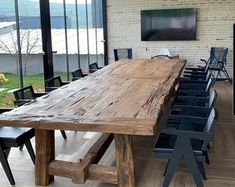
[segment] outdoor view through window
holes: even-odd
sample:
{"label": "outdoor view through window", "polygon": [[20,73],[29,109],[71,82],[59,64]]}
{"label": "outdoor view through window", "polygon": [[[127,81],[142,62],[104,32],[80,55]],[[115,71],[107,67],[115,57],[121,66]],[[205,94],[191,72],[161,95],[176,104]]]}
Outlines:
{"label": "outdoor view through window", "polygon": [[[36,91],[44,91],[43,60],[42,41],[41,32],[40,7],[39,0],[20,0],[16,6],[14,0],[1,0],[0,7],[0,106],[13,106],[13,96],[12,92],[16,89],[21,87],[20,80],[23,80],[23,86],[32,85]],[[88,65],[97,61],[100,67],[104,65],[104,48],[103,25],[102,0],[50,0],[51,32],[52,38],[53,58],[54,74],[61,76],[63,80],[71,79],[71,72],[79,68],[88,71]],[[17,36],[17,14],[16,7],[18,7],[20,36]],[[22,56],[18,55],[19,51],[18,40],[20,40],[20,44]]]}

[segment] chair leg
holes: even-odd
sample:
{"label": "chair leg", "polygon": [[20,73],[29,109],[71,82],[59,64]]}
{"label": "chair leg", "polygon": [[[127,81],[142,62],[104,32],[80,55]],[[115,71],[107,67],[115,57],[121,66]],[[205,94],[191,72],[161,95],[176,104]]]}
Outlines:
{"label": "chair leg", "polygon": [[27,149],[33,163],[34,165],[35,163],[35,154],[31,143],[30,140],[26,142],[25,145]]}
{"label": "chair leg", "polygon": [[207,149],[210,149],[210,144],[208,142]]}
{"label": "chair leg", "polygon": [[10,167],[8,161],[7,162],[7,157],[3,150],[1,146],[0,147],[0,159],[2,166],[4,170],[11,185],[15,185],[15,183]]}
{"label": "chair leg", "polygon": [[216,76],[215,77],[215,83],[217,81],[220,74],[220,72],[218,71]]}
{"label": "chair leg", "polygon": [[19,149],[21,152],[23,150],[24,144],[20,146]]}
{"label": "chair leg", "polygon": [[67,139],[67,136],[64,130],[62,130],[60,131],[62,135],[65,140]]}
{"label": "chair leg", "polygon": [[[187,149],[184,156],[187,163],[190,169],[195,182],[197,187],[201,187],[205,186],[203,184],[201,172],[199,168],[194,154],[193,155],[193,151],[191,145],[188,146],[185,146],[185,149]],[[186,145],[186,144],[190,144],[192,143],[188,140],[185,144]]]}
{"label": "chair leg", "polygon": [[203,180],[207,180],[207,178],[205,170],[203,163],[204,162],[198,161],[197,164],[198,162],[198,166],[201,172],[202,178],[203,176]]}
{"label": "chair leg", "polygon": [[206,160],[206,164],[210,165],[210,163],[209,156],[207,151],[205,151]]}
{"label": "chair leg", "polygon": [[223,71],[225,75],[228,79],[231,84],[232,84],[232,81],[225,67],[224,66],[224,71]]}
{"label": "chair leg", "polygon": [[168,159],[168,161],[164,171],[163,176],[165,176],[169,165],[170,159]]}
{"label": "chair leg", "polygon": [[11,148],[6,149],[4,150],[6,157],[7,158],[8,158]]}
{"label": "chair leg", "polygon": [[174,173],[176,169],[179,164],[180,160],[181,160],[182,156],[183,155],[179,154],[176,153],[169,161],[168,167],[166,169],[165,179],[163,185],[163,187],[168,187],[173,177]]}

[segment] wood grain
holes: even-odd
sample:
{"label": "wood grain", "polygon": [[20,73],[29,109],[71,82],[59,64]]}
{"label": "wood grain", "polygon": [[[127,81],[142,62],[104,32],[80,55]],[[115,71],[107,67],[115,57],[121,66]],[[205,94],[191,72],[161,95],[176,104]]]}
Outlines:
{"label": "wood grain", "polygon": [[[211,165],[205,165],[208,178],[208,180],[204,182],[205,187],[235,187],[235,181],[235,119],[232,115],[232,85],[229,83],[225,83],[222,81],[217,81],[214,87],[218,93],[216,107],[219,113],[219,118],[216,123],[215,130],[215,137],[208,154],[210,155]],[[134,136],[133,142],[135,163],[136,187],[161,187],[164,180],[163,174],[166,164],[166,160],[162,159],[157,159],[152,156],[152,148],[157,137],[151,136],[142,137],[138,136]],[[91,145],[97,141],[99,134],[96,135],[91,138],[86,138],[87,132],[78,132],[76,133],[68,131],[66,132],[69,138],[65,142],[61,136],[60,132],[58,130],[55,137],[56,139],[56,156],[58,160],[63,159],[72,162],[76,162],[78,157],[90,149]],[[11,165],[12,172],[13,172],[17,187],[36,187],[34,177],[34,167],[26,149],[20,151],[17,149],[12,149],[8,159]],[[195,184],[191,174],[186,164],[182,163],[177,170],[173,178],[170,187],[194,187]],[[58,177],[55,182],[51,183],[49,187],[115,187],[118,185],[108,184],[104,184],[94,181],[88,181],[84,184],[74,184],[66,178]],[[113,143],[111,145],[102,159],[98,164],[105,165],[115,165],[115,147]],[[11,187],[2,167],[0,170],[0,187]],[[31,143],[34,145],[34,138]]]}
{"label": "wood grain", "polygon": [[56,90],[43,97],[37,99],[31,103],[4,114],[0,115],[0,125],[31,127],[41,129],[57,129],[83,131],[89,131],[111,133],[142,135],[153,135],[162,110],[165,106],[166,101],[173,89],[186,61],[181,59],[169,60],[158,60],[136,59],[134,60],[123,60],[111,64],[92,74],[82,79],[75,81]]}
{"label": "wood grain", "polygon": [[134,167],[134,163],[132,143],[132,136],[126,135],[122,135],[116,134],[114,135],[115,141],[116,161],[117,172],[118,182],[118,186],[121,187],[135,187],[135,180]]}
{"label": "wood grain", "polygon": [[98,139],[96,143],[93,144],[93,145],[86,154],[83,158],[78,161],[76,168],[73,172],[72,179],[73,182],[76,183],[83,184],[87,180],[89,168],[92,163],[97,164],[104,154],[106,150],[107,150],[113,139],[113,134],[102,134],[100,138]]}
{"label": "wood grain", "polygon": [[49,163],[55,158],[54,135],[54,131],[50,130],[46,130],[36,129],[35,134],[36,149],[36,153],[35,172],[35,184],[44,186],[48,185],[54,180],[54,176],[49,174]]}
{"label": "wood grain", "polygon": [[[117,184],[117,171],[115,167],[109,166],[100,165],[94,164],[90,164],[87,171],[87,179],[92,180],[94,180],[106,183]],[[65,177],[73,179],[74,175],[75,170],[76,171],[80,173],[83,171],[79,172],[79,168],[77,167],[77,163],[72,162],[68,162],[56,160],[54,161],[52,161],[49,166],[49,173],[52,175]],[[79,184],[82,181],[78,181]],[[76,181],[72,181],[75,182],[76,184]]]}

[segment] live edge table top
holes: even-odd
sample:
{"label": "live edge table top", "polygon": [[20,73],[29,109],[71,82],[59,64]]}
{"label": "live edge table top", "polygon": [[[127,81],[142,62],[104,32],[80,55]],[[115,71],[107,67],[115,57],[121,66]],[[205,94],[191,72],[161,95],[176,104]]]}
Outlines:
{"label": "live edge table top", "polygon": [[4,113],[0,115],[0,126],[32,127],[38,129],[52,129],[86,131],[90,131],[108,133],[138,135],[154,135],[160,114],[166,103],[166,101],[175,85],[178,78],[187,60],[178,59],[166,60],[132,59],[134,60],[122,60],[113,63],[105,67],[100,70],[81,79],[59,88],[51,92],[47,95],[41,97],[28,104],[15,109],[9,112]]}

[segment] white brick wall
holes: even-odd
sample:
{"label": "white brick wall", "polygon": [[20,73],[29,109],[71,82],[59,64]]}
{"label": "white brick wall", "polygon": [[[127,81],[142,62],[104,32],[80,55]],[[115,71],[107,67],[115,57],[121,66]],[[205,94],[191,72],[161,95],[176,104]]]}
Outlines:
{"label": "white brick wall", "polygon": [[[108,27],[109,63],[114,62],[113,51],[114,48],[133,48],[133,58],[149,58],[159,52],[160,48],[170,48],[173,54],[179,54],[181,58],[186,58],[189,64],[195,64],[199,62],[201,58],[208,58],[210,49],[213,46],[223,46],[229,48],[228,61],[227,68],[231,76],[232,73],[232,65],[233,35],[232,37],[233,29],[233,23],[235,23],[235,0],[107,0]],[[197,8],[197,41],[157,41],[143,42],[141,41],[140,18],[140,10],[157,9],[165,9],[168,8]]]}

